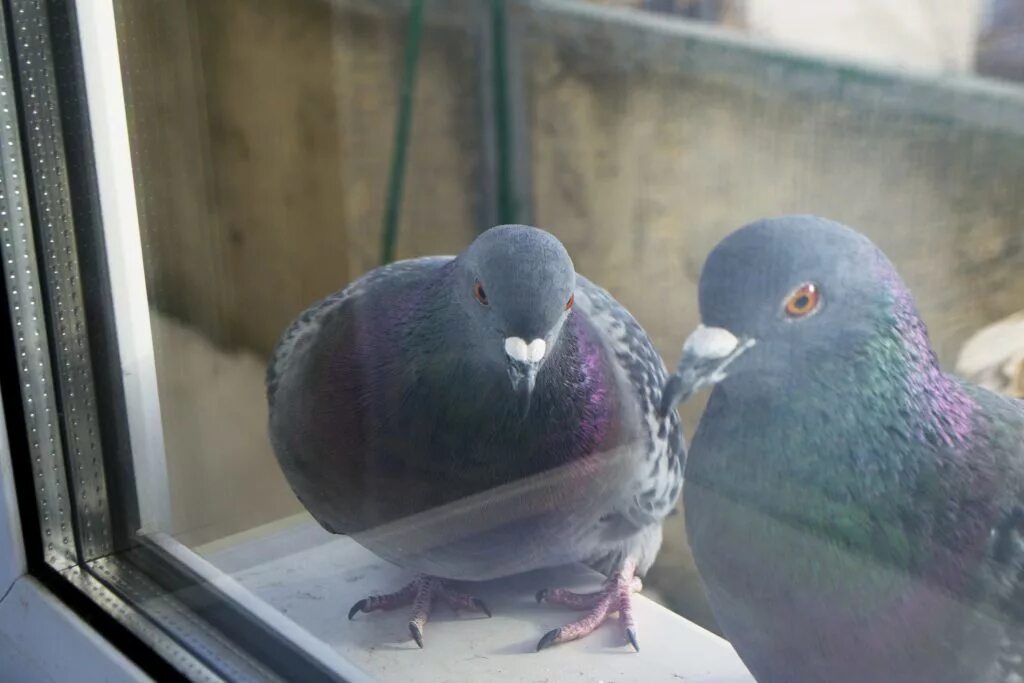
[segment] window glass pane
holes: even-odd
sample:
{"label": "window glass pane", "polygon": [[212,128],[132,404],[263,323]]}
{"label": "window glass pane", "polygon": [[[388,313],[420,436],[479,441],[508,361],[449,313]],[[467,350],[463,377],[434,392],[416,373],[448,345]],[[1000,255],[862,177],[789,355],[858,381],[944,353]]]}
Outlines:
{"label": "window glass pane", "polygon": [[[699,285],[709,253],[732,231],[760,217],[813,213],[854,227],[883,250],[911,291],[941,367],[1002,394],[1024,396],[1022,178],[1024,174],[1024,58],[1020,4],[987,0],[928,3],[635,0],[552,2],[244,0],[114,1],[157,371],[171,516],[166,532],[346,658],[389,681],[456,659],[464,676],[603,675],[618,680],[749,680],[744,664],[766,680],[798,680],[824,661],[851,680],[883,676],[885,669],[863,669],[830,632],[802,654],[785,637],[762,644],[752,634],[770,620],[806,635],[829,624],[811,605],[834,600],[837,623],[858,623],[857,604],[898,603],[920,590],[929,609],[953,610],[929,591],[937,583],[970,606],[966,617],[950,611],[947,673],[994,667],[1009,608],[1020,612],[1024,490],[1020,405],[967,396],[968,405],[920,396],[961,397],[959,389],[908,380],[907,400],[926,407],[937,428],[896,421],[898,403],[860,413],[856,399],[876,389],[866,358],[902,347],[903,337],[857,346],[869,283],[893,279],[892,297],[904,301],[893,270],[872,271],[840,237],[819,248],[799,230],[739,249],[728,278]],[[463,253],[486,228],[501,223],[536,224],[561,240],[576,272],[609,292],[642,329],[582,278],[574,280],[558,250],[536,236],[447,264],[420,261],[364,280],[346,295],[334,294],[387,261]],[[985,466],[987,506],[973,518],[971,484],[939,475],[949,453],[981,458],[957,445],[988,401],[1007,421]],[[602,616],[556,631],[579,615],[522,600],[564,581],[597,597],[546,593],[537,600],[621,613],[599,634],[565,647],[566,658],[525,663],[511,657],[592,628]],[[728,419],[720,461],[682,480],[682,434],[702,463],[698,422],[711,434],[713,418]],[[729,373],[756,363],[771,369],[749,379],[758,400],[704,411],[712,391],[727,397]],[[661,418],[662,389],[681,355],[696,396]],[[920,345],[905,359],[935,369],[914,315],[901,308],[901,333]],[[754,320],[796,336],[806,314],[820,346],[758,336]],[[462,609],[458,623],[414,613],[414,597]],[[623,648],[632,636],[646,643],[641,657],[622,664],[587,657]],[[762,318],[733,298],[744,283],[772,300]],[[933,575],[920,554],[947,552],[956,575]],[[901,470],[883,436],[926,463]],[[635,565],[643,575],[644,593],[623,610]],[[520,576],[520,572],[583,562],[612,578],[580,568]],[[971,570],[963,569],[963,533],[979,545]],[[421,636],[426,658],[394,656]],[[730,649],[688,623],[731,638],[744,663]],[[842,554],[815,576],[813,554]],[[765,565],[764,593],[749,586],[757,564]],[[836,373],[799,383],[819,363]],[[718,337],[687,337],[701,323]],[[495,617],[480,618],[479,591]],[[827,311],[851,310],[829,327]],[[917,654],[941,641],[928,635]]]}

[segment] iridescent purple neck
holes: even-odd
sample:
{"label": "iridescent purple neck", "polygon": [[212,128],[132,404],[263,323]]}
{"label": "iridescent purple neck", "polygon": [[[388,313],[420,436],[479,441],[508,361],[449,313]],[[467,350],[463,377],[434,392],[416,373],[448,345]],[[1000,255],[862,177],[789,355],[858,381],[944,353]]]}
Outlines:
{"label": "iridescent purple neck", "polygon": [[577,404],[579,419],[577,426],[581,437],[580,441],[595,446],[606,442],[611,435],[610,431],[615,418],[616,407],[610,392],[611,383],[615,381],[609,368],[600,342],[594,338],[594,332],[578,314],[572,314],[567,322],[563,334],[571,338],[563,340],[570,342],[567,346],[574,358],[566,360],[578,370],[562,375],[562,381],[572,377],[568,384],[569,393]]}
{"label": "iridescent purple neck", "polygon": [[877,276],[892,295],[890,311],[892,325],[903,353],[902,362],[908,366],[904,377],[904,387],[913,409],[924,414],[922,437],[935,437],[948,446],[966,441],[972,430],[972,416],[974,403],[957,380],[943,372],[931,345],[926,326],[918,314],[912,295],[906,285],[883,256]]}

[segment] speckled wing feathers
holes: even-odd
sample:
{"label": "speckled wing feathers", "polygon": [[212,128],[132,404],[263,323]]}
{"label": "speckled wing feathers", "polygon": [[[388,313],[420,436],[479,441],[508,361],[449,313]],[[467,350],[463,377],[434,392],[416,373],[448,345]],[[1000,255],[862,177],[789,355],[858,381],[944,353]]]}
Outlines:
{"label": "speckled wing feathers", "polygon": [[604,290],[584,278],[578,277],[578,288],[584,309],[588,312],[594,325],[607,341],[617,363],[635,392],[641,418],[640,431],[645,442],[645,475],[637,478],[639,485],[628,506],[617,512],[637,527],[658,524],[675,509],[681,488],[685,450],[678,414],[672,410],[668,417],[668,429],[662,430],[657,414],[661,391],[667,377],[665,366],[646,334],[633,317]]}

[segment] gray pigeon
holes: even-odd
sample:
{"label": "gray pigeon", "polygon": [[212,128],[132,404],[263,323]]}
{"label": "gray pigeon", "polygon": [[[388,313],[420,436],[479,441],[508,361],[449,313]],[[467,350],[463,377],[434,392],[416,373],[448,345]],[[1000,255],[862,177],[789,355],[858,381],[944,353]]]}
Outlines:
{"label": "gray pigeon", "polygon": [[710,383],[715,386],[691,446],[683,498],[690,542],[717,619],[753,675],[762,683],[1020,683],[1024,677],[1024,403],[963,382],[941,371],[909,291],[884,255],[865,237],[837,223],[805,215],[754,222],[725,238],[708,257],[698,287],[703,324],[685,342],[678,370],[665,390],[663,409]]}
{"label": "gray pigeon", "polygon": [[432,602],[439,598],[453,607],[488,611],[479,600],[456,591],[449,581],[480,581],[581,560],[610,577],[600,592],[581,595],[558,589],[540,592],[538,599],[589,611],[583,619],[546,634],[537,648],[585,636],[617,610],[629,641],[636,647],[629,595],[653,561],[661,543],[661,522],[677,504],[685,448],[677,414],[671,410],[666,431],[659,428],[658,406],[667,371],[642,328],[608,293],[576,274],[566,249],[551,234],[526,226],[497,226],[478,237],[460,256],[414,259],[378,268],[307,310],[287,329],[273,356],[267,374],[270,437],[280,464],[297,497],[327,531],[348,534],[376,554],[420,576],[399,592],[358,601],[349,615],[413,603],[410,631],[419,645]]}

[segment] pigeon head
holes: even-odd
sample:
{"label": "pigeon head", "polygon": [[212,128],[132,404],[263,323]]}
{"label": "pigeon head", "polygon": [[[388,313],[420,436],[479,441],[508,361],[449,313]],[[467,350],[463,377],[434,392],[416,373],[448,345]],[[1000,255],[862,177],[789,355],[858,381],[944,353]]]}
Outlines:
{"label": "pigeon head", "polygon": [[[898,327],[901,317],[894,315],[894,304],[900,303],[902,319],[913,318],[907,328],[920,332],[919,344],[927,348],[927,340],[902,281],[881,251],[864,236],[836,222],[810,216],[788,216],[754,222],[728,235],[708,256],[699,282],[699,300],[702,323],[686,340],[677,370],[663,392],[662,414],[701,388],[735,377],[752,386],[765,384],[779,389],[784,379],[797,380],[808,370],[813,371],[834,359],[863,349],[885,326]],[[893,329],[893,337],[904,332]]]}
{"label": "pigeon head", "polygon": [[518,400],[521,415],[527,414],[537,376],[557,344],[564,324],[573,307],[576,276],[572,261],[564,247],[553,235],[531,226],[506,225],[492,228],[479,236],[456,260],[456,300],[460,302],[480,343],[479,354],[506,371]]}

